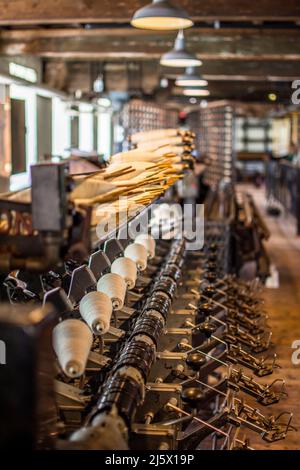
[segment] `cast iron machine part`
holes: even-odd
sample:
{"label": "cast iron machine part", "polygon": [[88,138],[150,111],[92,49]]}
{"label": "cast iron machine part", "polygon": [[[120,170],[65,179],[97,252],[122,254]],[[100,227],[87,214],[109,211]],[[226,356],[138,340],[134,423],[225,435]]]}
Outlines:
{"label": "cast iron machine part", "polygon": [[[126,294],[126,306],[113,315],[109,331],[102,337],[94,337],[85,372],[79,379],[68,379],[55,362],[55,393],[60,419],[55,444],[57,448],[96,449],[192,449],[199,448],[210,435],[213,448],[250,448],[248,439],[238,439],[237,432],[240,428],[256,432],[269,442],[284,438],[292,428],[289,415],[283,420],[278,416],[267,417],[264,413],[248,405],[241,397],[241,392],[255,398],[263,407],[273,404],[285,397],[284,382],[276,379],[271,385],[262,384],[250,374],[260,377],[272,373],[277,364],[260,357],[258,353],[270,347],[269,331],[260,299],[257,295],[257,281],[244,282],[223,269],[230,239],[223,236],[216,224],[213,238],[206,243],[202,252],[192,255],[187,251],[184,240],[157,241],[158,256],[149,262],[149,268],[138,279],[136,287]],[[74,220],[75,215],[68,201],[67,175],[64,166],[57,166],[54,175],[54,190],[60,194],[59,198],[67,215],[60,220],[55,233],[57,251],[46,266],[34,265],[28,273],[29,263],[21,264],[22,256],[13,251],[9,263],[5,262],[6,286],[11,303],[37,305],[53,303],[60,321],[80,318],[78,306],[83,296],[96,289],[97,281],[110,271],[111,263],[122,255],[130,240],[122,241],[112,237],[102,246],[91,250],[84,229],[87,218],[83,217],[77,226]],[[45,219],[33,210],[35,227],[43,238],[47,231]],[[72,249],[74,243],[82,249]],[[9,272],[16,266],[17,272]]]}

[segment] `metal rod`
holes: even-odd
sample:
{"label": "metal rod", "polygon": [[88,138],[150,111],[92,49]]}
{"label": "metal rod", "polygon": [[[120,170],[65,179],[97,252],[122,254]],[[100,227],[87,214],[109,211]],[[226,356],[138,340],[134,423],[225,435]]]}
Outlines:
{"label": "metal rod", "polygon": [[226,397],[227,395],[227,394],[221,391],[216,388],[205,383],[191,376],[188,376],[189,379],[194,381],[204,386],[205,387],[214,391],[217,393]]}
{"label": "metal rod", "polygon": [[212,303],[213,303],[218,306],[222,308],[227,314],[228,310],[228,307],[227,307],[219,302],[211,298],[210,298],[203,294],[201,294],[201,298],[202,297],[206,300],[207,300]]}
{"label": "metal rod", "polygon": [[214,431],[223,435],[227,437],[229,435],[223,431],[222,430],[217,428],[209,423],[202,420],[201,419],[186,412],[180,408],[170,403],[168,403],[168,407],[169,407],[180,413],[185,414],[183,415],[188,416],[213,430]]}
{"label": "metal rod", "polygon": [[202,346],[199,346],[195,348],[192,348],[190,352],[197,351],[202,354],[206,357],[208,357],[208,358],[220,363],[220,364],[225,366],[228,367],[228,364],[224,362],[219,359],[214,357],[207,353],[202,352],[204,351],[199,351],[199,348]]}

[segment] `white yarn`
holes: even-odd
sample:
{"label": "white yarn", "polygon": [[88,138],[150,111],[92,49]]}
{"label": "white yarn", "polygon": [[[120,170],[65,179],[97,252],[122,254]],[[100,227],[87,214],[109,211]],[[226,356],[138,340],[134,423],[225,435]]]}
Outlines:
{"label": "white yarn", "polygon": [[136,282],[137,274],[137,269],[136,264],[132,259],[125,257],[120,257],[122,258],[118,258],[112,263],[111,268],[111,272],[114,273],[119,274],[125,281],[129,290],[134,288]]}
{"label": "white yarn", "polygon": [[56,325],[53,331],[53,347],[58,359],[60,366],[66,375],[72,378],[80,377],[84,373],[88,357],[93,341],[93,336],[91,331],[85,323],[76,319],[68,319]]}
{"label": "white yarn", "polygon": [[147,265],[147,261],[148,253],[146,249],[142,244],[138,243],[133,243],[129,245],[128,245],[124,251],[125,258],[126,257],[127,257],[131,259],[136,263],[137,267],[140,271],[144,271],[146,269]]}
{"label": "white yarn", "polygon": [[90,327],[94,334],[99,335],[103,335],[109,330],[112,313],[113,308],[111,299],[108,295],[102,292],[93,291],[85,295],[82,299],[79,306],[79,310],[82,317]]}
{"label": "white yarn", "polygon": [[139,161],[148,162],[156,162],[158,161],[160,157],[155,155],[153,152],[147,152],[143,150],[136,149],[125,152],[124,152],[116,154],[110,157],[110,163],[114,164],[119,163],[127,163]]}
{"label": "white yarn", "polygon": [[176,129],[157,129],[159,130],[145,131],[139,132],[132,135],[130,140],[134,143],[139,143],[141,142],[170,137],[176,136],[178,134],[178,130]]}
{"label": "white yarn", "polygon": [[100,278],[97,284],[97,290],[104,293],[108,295],[112,302],[113,307],[115,310],[119,310],[123,307],[125,299],[126,291],[126,283],[122,277],[118,274],[114,273],[108,273]]}
{"label": "white yarn", "polygon": [[144,246],[146,249],[148,253],[148,257],[151,259],[155,256],[155,252],[156,244],[155,239],[149,234],[140,234],[135,238],[135,242],[140,244]]}

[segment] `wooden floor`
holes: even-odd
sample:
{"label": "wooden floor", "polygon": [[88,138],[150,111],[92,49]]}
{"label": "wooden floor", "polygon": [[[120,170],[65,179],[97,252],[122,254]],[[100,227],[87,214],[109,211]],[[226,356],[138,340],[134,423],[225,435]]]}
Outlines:
{"label": "wooden floor", "polygon": [[278,362],[282,367],[266,378],[258,379],[262,383],[268,383],[277,378],[282,377],[286,379],[288,397],[272,407],[258,407],[267,415],[277,415],[284,411],[293,411],[293,420],[292,424],[298,428],[299,432],[291,432],[286,439],[275,443],[269,444],[261,440],[260,436],[251,433],[251,443],[255,449],[300,449],[300,367],[292,364],[291,357],[293,350],[291,346],[294,340],[300,340],[300,237],[296,236],[295,222],[292,218],[282,215],[278,218],[267,216],[266,211],[266,204],[264,191],[251,188],[246,188],[253,196],[259,209],[271,232],[271,238],[266,244],[268,252],[272,261],[276,266],[279,272],[280,285],[279,289],[264,289],[265,307],[269,314],[269,323],[273,332],[273,341],[276,346],[274,350],[278,355]]}

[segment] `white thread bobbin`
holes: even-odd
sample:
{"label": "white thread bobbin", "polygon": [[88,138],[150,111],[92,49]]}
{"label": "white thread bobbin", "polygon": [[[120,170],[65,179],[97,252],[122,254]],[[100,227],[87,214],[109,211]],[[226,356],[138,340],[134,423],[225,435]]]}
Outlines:
{"label": "white thread bobbin", "polygon": [[136,263],[138,270],[143,271],[146,269],[147,265],[147,261],[148,253],[146,249],[142,244],[138,243],[133,243],[129,245],[128,245],[124,251],[124,255],[132,260]]}
{"label": "white thread bobbin", "polygon": [[112,263],[111,268],[111,272],[114,273],[119,274],[125,281],[129,290],[134,288],[136,283],[137,273],[137,268],[136,264],[132,259],[124,257],[120,257],[122,258],[118,258]]}
{"label": "white thread bobbin", "polygon": [[95,335],[101,335],[105,334],[109,330],[112,313],[113,308],[111,299],[108,295],[102,292],[93,291],[85,295],[82,299],[79,305],[79,310],[82,317],[86,322],[89,326]]}
{"label": "white thread bobbin", "polygon": [[104,293],[108,295],[112,302],[113,308],[115,310],[119,310],[123,307],[125,299],[126,291],[126,283],[123,278],[119,275],[115,273],[108,273],[100,278],[97,284],[97,290]]}
{"label": "white thread bobbin", "polygon": [[82,321],[75,319],[68,319],[56,325],[53,331],[52,340],[53,338],[53,347],[60,365],[66,375],[71,378],[75,378],[79,377],[84,373],[87,361],[93,340],[93,336],[89,327]]}
{"label": "white thread bobbin", "polygon": [[135,238],[135,242],[140,244],[144,246],[146,249],[148,253],[148,257],[151,259],[154,258],[155,254],[156,244],[155,239],[149,234],[140,234]]}

